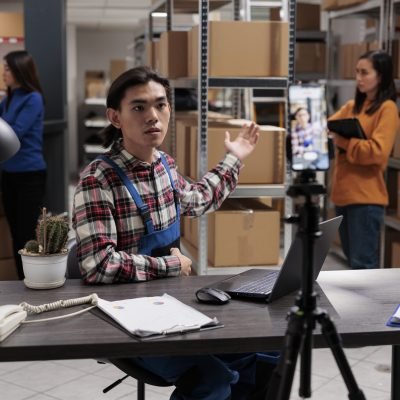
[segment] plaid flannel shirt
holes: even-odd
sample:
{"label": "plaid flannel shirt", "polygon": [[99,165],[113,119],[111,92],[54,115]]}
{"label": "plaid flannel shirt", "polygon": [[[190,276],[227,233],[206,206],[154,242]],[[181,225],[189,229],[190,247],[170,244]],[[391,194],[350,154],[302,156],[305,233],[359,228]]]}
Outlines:
{"label": "plaid flannel shirt", "polygon": [[[178,276],[181,270],[179,258],[171,255],[156,258],[137,254],[139,240],[145,233],[145,228],[135,203],[128,191],[112,167],[102,160],[94,160],[83,171],[75,192],[73,210],[73,224],[77,239],[77,256],[86,283],[104,283],[145,281],[170,276]],[[107,155],[123,169],[149,208],[155,231],[164,230],[176,220],[176,211],[173,192],[168,175],[161,161],[160,154],[156,150],[153,162],[149,164],[136,159],[124,149],[121,140],[115,143]],[[179,174],[173,159],[165,154],[178,194],[182,215],[198,216],[218,208],[236,186],[241,162],[233,155],[228,153],[221,162],[198,182],[190,183]]]}

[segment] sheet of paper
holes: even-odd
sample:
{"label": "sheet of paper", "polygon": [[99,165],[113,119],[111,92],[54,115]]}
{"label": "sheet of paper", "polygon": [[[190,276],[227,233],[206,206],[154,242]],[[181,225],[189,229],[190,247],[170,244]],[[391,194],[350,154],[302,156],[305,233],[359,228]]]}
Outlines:
{"label": "sheet of paper", "polygon": [[218,321],[207,316],[181,302],[168,294],[162,296],[146,297],[122,300],[110,302],[103,299],[99,298],[98,303],[98,307],[104,312],[111,317],[127,330],[132,333],[139,336],[144,337],[157,334],[165,334],[179,332],[185,332],[193,330],[198,330],[202,327],[207,326],[217,325]]}

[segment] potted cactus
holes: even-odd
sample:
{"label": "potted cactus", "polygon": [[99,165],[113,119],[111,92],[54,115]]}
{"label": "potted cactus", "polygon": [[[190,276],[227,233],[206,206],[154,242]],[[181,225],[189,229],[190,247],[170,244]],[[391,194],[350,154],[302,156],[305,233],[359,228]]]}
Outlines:
{"label": "potted cactus", "polygon": [[65,281],[65,276],[67,264],[68,252],[67,244],[69,227],[67,219],[63,216],[47,216],[46,208],[43,208],[42,215],[39,219],[36,231],[36,240],[31,240],[26,243],[23,249],[19,250],[22,260],[24,273],[25,277],[24,282],[26,286],[35,289],[46,289],[55,288],[63,285]]}

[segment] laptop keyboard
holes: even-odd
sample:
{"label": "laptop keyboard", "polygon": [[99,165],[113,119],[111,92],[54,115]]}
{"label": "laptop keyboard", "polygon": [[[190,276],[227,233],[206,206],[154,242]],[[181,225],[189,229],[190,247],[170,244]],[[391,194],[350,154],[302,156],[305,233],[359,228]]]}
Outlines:
{"label": "laptop keyboard", "polygon": [[259,278],[257,281],[244,284],[234,289],[235,292],[252,293],[270,293],[276,281],[277,275],[280,271],[272,271],[264,276]]}

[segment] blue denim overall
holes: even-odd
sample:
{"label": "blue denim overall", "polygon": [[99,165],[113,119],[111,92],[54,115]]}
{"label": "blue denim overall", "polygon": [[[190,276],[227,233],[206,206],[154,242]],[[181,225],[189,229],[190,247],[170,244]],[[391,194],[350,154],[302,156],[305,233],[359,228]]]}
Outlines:
{"label": "blue denim overall", "polygon": [[[254,390],[256,377],[256,367],[259,362],[270,365],[276,364],[280,354],[272,353],[237,354],[190,356],[139,357],[133,358],[132,362],[150,371],[171,383],[177,382],[180,378],[190,380],[189,385],[184,381],[185,391],[180,390],[180,385],[172,394],[169,400],[243,400],[248,399],[248,393]],[[167,228],[160,231],[155,231],[148,206],[143,201],[132,183],[121,168],[114,161],[103,155],[98,157],[113,167],[129,191],[138,209],[146,228],[146,234],[141,238],[138,249],[139,254],[155,257],[160,257],[170,255],[170,247],[179,247],[180,239],[180,207],[176,189],[166,160],[161,154],[161,160],[168,175],[174,195],[177,216],[176,221]],[[263,381],[267,380],[268,376],[263,375]],[[191,371],[196,372],[187,378]]]}
{"label": "blue denim overall", "polygon": [[174,195],[176,211],[176,221],[168,227],[159,231],[155,231],[148,206],[145,204],[134,186],[125,173],[114,161],[104,155],[97,157],[108,163],[113,168],[125,185],[133,199],[138,209],[146,229],[146,232],[139,241],[138,250],[138,254],[151,256],[152,257],[160,257],[170,255],[170,249],[173,247],[180,248],[180,207],[176,189],[171,174],[168,164],[163,155],[161,155],[161,160],[168,175]]}

